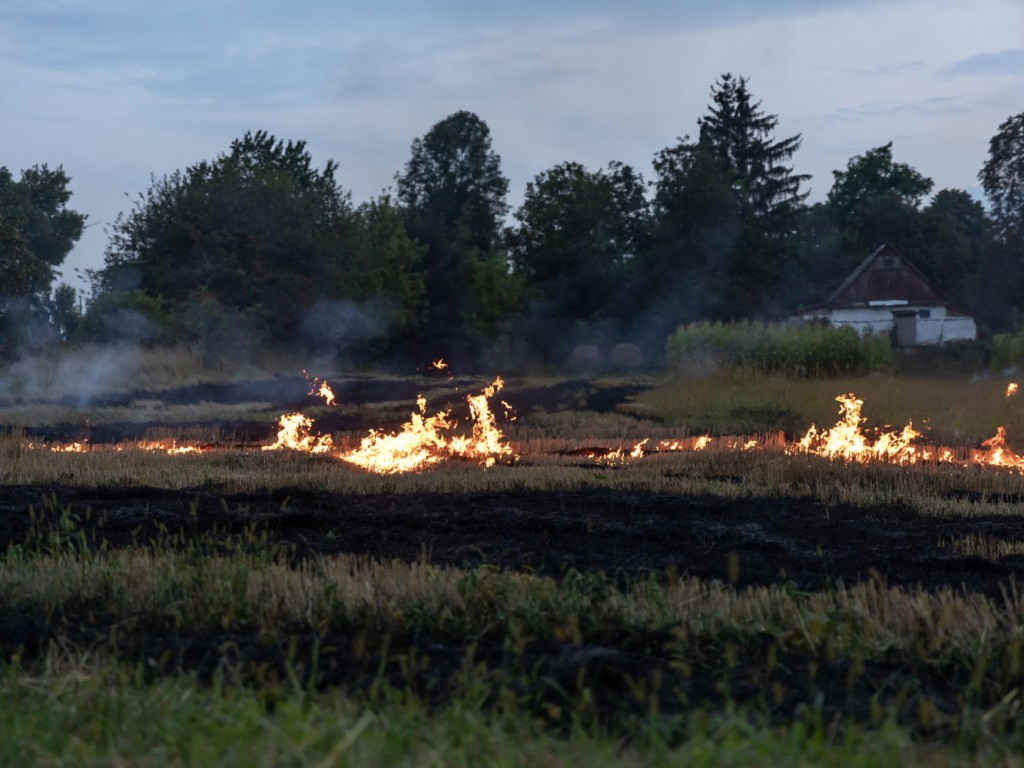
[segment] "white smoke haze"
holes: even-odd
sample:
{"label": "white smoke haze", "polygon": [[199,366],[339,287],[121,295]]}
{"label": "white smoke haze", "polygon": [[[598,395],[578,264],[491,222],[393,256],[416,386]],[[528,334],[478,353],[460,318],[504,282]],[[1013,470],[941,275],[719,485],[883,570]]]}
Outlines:
{"label": "white smoke haze", "polygon": [[335,364],[339,358],[359,346],[384,336],[389,331],[388,310],[384,304],[370,303],[359,304],[342,300],[323,300],[315,304],[303,317],[299,327],[299,343],[311,352],[312,364],[319,369]]}
{"label": "white smoke haze", "polygon": [[0,395],[31,401],[51,401],[67,400],[79,407],[87,406],[99,395],[116,391],[125,391],[136,387],[141,350],[134,345],[100,346],[91,345],[83,348],[48,353],[19,359],[0,371]]}

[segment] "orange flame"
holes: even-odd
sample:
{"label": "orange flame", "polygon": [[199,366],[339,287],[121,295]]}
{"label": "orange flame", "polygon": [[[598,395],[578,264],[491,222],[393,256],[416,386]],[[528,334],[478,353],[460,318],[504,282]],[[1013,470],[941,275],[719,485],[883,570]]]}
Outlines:
{"label": "orange flame", "polygon": [[210,448],[187,444],[180,444],[173,440],[150,440],[136,442],[136,447],[141,450],[160,452],[164,452],[170,455],[180,455],[190,453],[199,453]]}
{"label": "orange flame", "polygon": [[66,453],[78,453],[90,451],[90,446],[88,442],[74,442],[70,443],[50,445],[51,452]]}
{"label": "orange flame", "polygon": [[417,399],[418,412],[413,412],[409,421],[403,424],[400,432],[388,435],[372,429],[357,449],[341,455],[341,459],[365,469],[383,474],[400,473],[419,470],[439,462],[448,443],[443,433],[452,426],[447,420],[448,412],[441,412],[426,418],[426,400],[421,394]]}
{"label": "orange flame", "polygon": [[330,451],[333,447],[333,442],[330,435],[313,435],[310,431],[312,420],[300,413],[284,414],[279,419],[279,431],[273,444],[261,447],[263,451],[286,449],[317,454]]}
{"label": "orange flame", "polygon": [[327,380],[320,380],[319,377],[314,377],[310,380],[308,373],[304,370],[303,372],[310,384],[309,395],[314,395],[322,397],[328,406],[334,405],[336,401],[335,395],[326,381]]}
{"label": "orange flame", "polygon": [[432,362],[431,365],[434,368],[439,371],[443,371],[444,369],[448,368],[448,364],[442,359],[444,358],[440,358],[437,360]]}
{"label": "orange flame", "polygon": [[904,464],[916,461],[918,452],[911,442],[920,435],[909,422],[900,432],[884,432],[872,444],[861,430],[861,425],[865,420],[860,414],[864,402],[851,393],[835,398],[840,404],[839,413],[841,417],[831,430],[818,430],[814,424],[795,446],[796,450],[831,458],[863,462],[874,460],[881,460]]}
{"label": "orange flame", "polygon": [[982,442],[983,446],[988,449],[987,453],[975,455],[975,460],[988,465],[1008,467],[1017,470],[1024,470],[1024,459],[1013,452],[1006,444],[1006,431],[1004,426],[998,426],[996,435]]}
{"label": "orange flame", "polygon": [[1005,392],[1005,396],[1008,398],[1016,394],[1017,394],[1019,388],[1017,382],[1010,382],[1007,386]]}
{"label": "orange flame", "polygon": [[450,410],[439,412],[431,417],[426,417],[426,400],[422,395],[417,398],[418,409],[397,433],[385,434],[372,429],[356,449],[338,457],[367,470],[383,474],[400,473],[419,470],[435,464],[447,455],[476,460],[488,467],[493,466],[500,457],[514,457],[512,448],[506,443],[488,403],[488,399],[503,387],[503,382],[499,376],[478,395],[467,396],[473,427],[472,436],[447,436],[456,423],[449,421]]}

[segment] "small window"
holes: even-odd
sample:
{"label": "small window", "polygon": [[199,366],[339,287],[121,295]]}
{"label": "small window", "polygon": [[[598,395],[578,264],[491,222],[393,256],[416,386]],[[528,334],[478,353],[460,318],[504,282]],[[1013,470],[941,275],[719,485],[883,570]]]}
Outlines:
{"label": "small window", "polygon": [[919,319],[931,319],[931,309],[918,309],[918,315]]}
{"label": "small window", "polygon": [[883,268],[887,270],[891,270],[896,269],[897,265],[897,261],[895,257],[891,256],[883,256]]}

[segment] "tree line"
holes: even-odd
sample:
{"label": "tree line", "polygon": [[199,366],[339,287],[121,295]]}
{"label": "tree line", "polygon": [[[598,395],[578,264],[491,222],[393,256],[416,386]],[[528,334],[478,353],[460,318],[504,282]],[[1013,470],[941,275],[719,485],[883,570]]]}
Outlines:
{"label": "tree line", "polygon": [[357,205],[338,181],[336,162],[316,168],[304,141],[282,141],[264,131],[248,132],[217,157],[158,178],[112,223],[103,266],[89,274],[93,292],[83,308],[68,285],[53,286],[64,258],[81,235],[86,217],[69,208],[68,178],[62,168],[32,167],[17,180],[0,168],[0,331],[7,356],[42,345],[84,341],[195,342],[219,354],[242,355],[255,348],[285,347],[379,362],[417,362],[441,356],[464,363],[564,360],[575,343],[635,342],[656,356],[674,327],[697,320],[768,319],[822,301],[881,242],[895,243],[957,306],[973,313],[988,333],[1018,328],[1024,278],[1024,113],[1000,125],[979,175],[990,208],[958,189],[934,190],[933,180],[895,158],[891,142],[850,158],[821,202],[808,204],[807,177],[791,164],[803,137],[777,137],[778,116],[765,112],[743,78],[724,73],[710,88],[711,100],[694,133],[655,153],[650,178],[614,159],[596,170],[568,160],[535,175],[515,211],[508,204],[509,185],[485,121],[469,111],[454,112],[415,140],[393,189]]}

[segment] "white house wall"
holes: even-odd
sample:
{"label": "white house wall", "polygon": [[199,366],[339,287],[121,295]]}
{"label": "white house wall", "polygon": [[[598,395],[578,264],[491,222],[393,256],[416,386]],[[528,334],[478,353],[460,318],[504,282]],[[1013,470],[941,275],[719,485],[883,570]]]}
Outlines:
{"label": "white house wall", "polygon": [[[916,318],[916,344],[939,344],[959,340],[974,340],[977,335],[976,323],[972,318],[961,315],[948,316],[944,306],[913,307],[913,309],[929,309],[930,318]],[[859,308],[837,308],[826,314],[818,315],[805,315],[805,320],[825,318],[835,327],[848,326],[853,328],[863,335],[872,332],[876,334],[888,334],[894,329],[894,318],[890,307],[861,307]]]}

